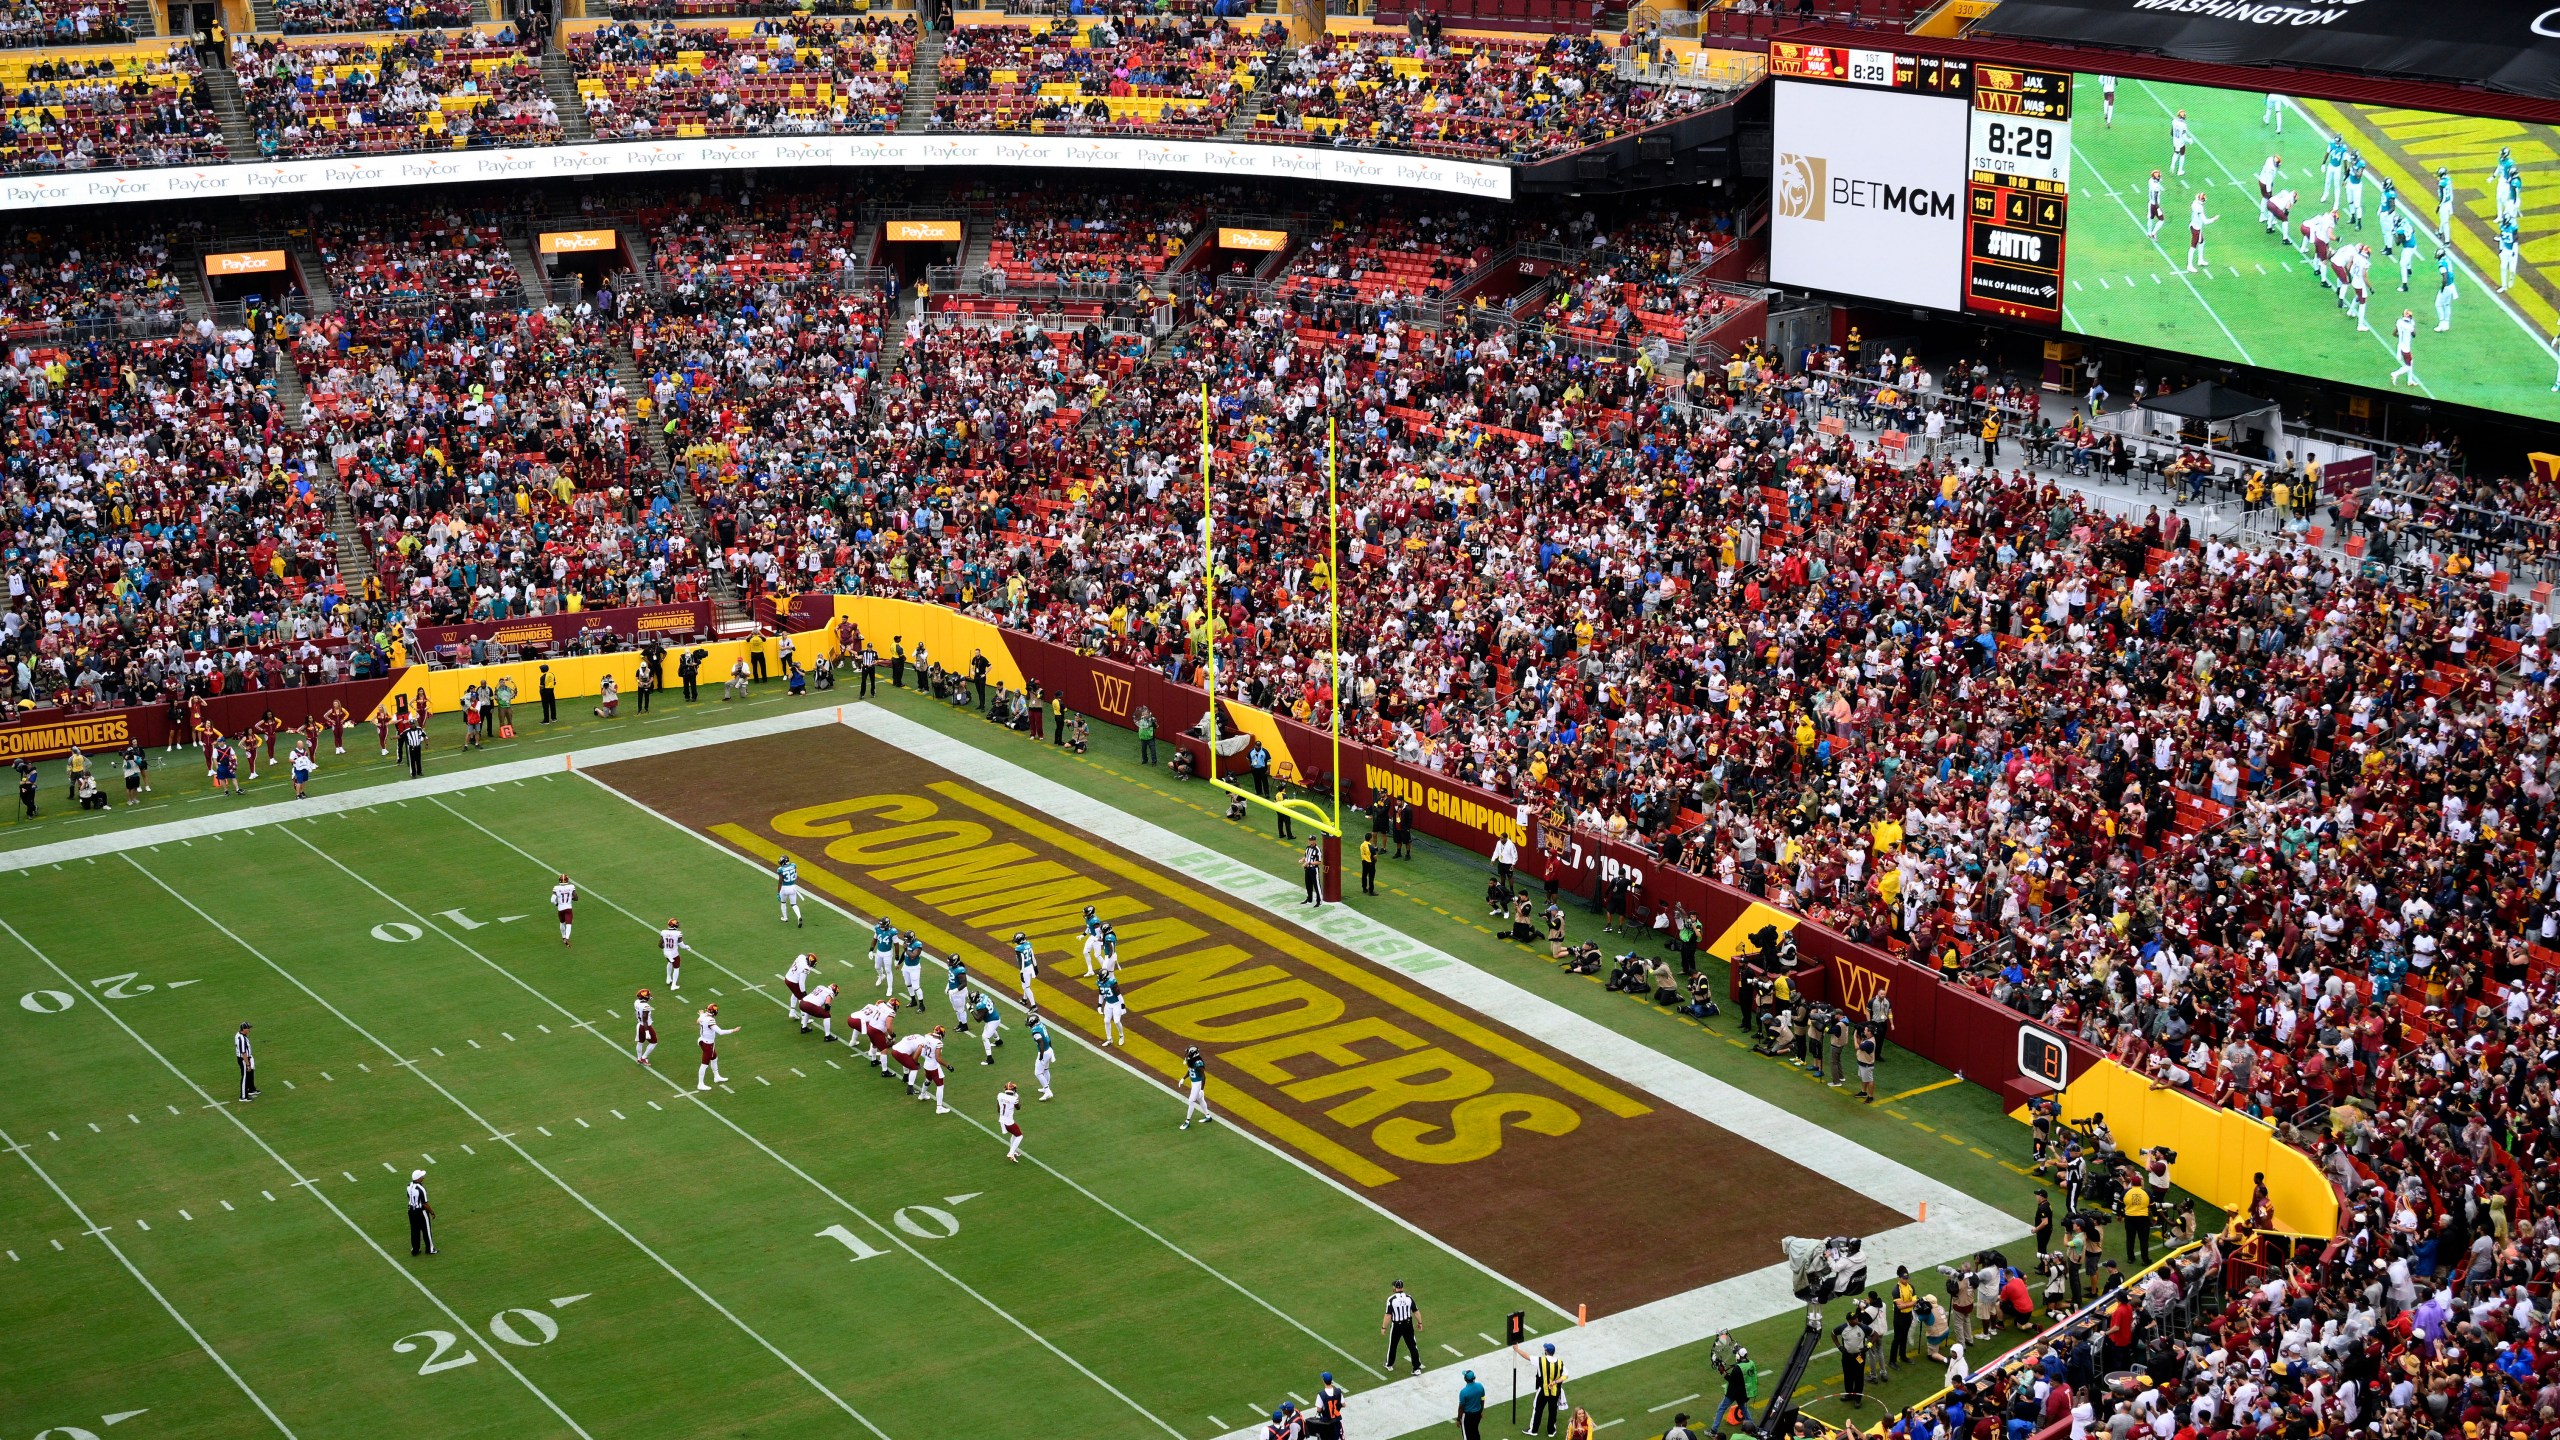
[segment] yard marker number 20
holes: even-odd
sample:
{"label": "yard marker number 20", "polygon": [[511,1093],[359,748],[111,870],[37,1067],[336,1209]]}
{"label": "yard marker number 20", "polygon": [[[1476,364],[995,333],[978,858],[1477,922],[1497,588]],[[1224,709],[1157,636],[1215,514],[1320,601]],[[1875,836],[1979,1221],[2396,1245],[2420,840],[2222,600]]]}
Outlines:
{"label": "yard marker number 20", "polygon": [[[406,1334],[392,1343],[394,1353],[406,1355],[427,1351],[417,1373],[423,1376],[475,1364],[479,1357],[452,1332],[432,1329]],[[527,1308],[512,1308],[493,1315],[485,1327],[494,1340],[529,1349],[549,1343],[560,1334],[559,1323],[544,1311]],[[584,1294],[550,1299],[549,1304],[555,1311],[588,1297]]]}

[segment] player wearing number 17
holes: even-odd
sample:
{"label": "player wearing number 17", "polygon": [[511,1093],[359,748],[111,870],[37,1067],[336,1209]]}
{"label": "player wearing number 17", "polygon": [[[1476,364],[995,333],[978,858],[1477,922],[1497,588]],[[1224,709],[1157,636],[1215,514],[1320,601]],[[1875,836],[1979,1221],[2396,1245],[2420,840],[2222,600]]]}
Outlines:
{"label": "player wearing number 17", "polygon": [[726,1084],[725,1078],[719,1071],[716,1047],[717,1037],[738,1032],[736,1027],[722,1027],[717,1022],[718,1007],[715,1003],[705,1007],[698,1015],[698,1039],[700,1055],[697,1091],[708,1091],[714,1083]]}
{"label": "player wearing number 17", "polygon": [[565,947],[571,943],[573,911],[577,887],[564,872],[558,878],[552,891],[552,902],[556,912],[562,942]]}
{"label": "player wearing number 17", "polygon": [[1022,1140],[1022,1130],[1017,1116],[1020,1098],[1015,1082],[1007,1081],[998,1096],[999,1125],[1008,1140],[1007,1160],[1019,1163]]}

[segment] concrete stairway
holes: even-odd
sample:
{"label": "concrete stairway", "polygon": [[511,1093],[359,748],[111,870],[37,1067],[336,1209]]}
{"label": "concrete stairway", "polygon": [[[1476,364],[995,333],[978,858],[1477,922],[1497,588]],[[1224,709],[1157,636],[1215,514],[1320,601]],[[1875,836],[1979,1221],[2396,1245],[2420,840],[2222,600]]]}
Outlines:
{"label": "concrete stairway", "polygon": [[520,236],[510,236],[508,242],[510,254],[520,278],[525,296],[532,306],[539,308],[549,303],[548,283],[539,257],[534,253],[531,240]]}
{"label": "concrete stairway", "polygon": [[925,133],[939,90],[939,63],[944,47],[944,36],[940,31],[928,29],[919,39],[911,62],[909,79],[896,134]]}
{"label": "concrete stairway", "polygon": [[260,159],[254,128],[245,117],[237,79],[226,65],[203,69],[198,80],[201,93],[210,101],[222,126],[228,158],[235,163],[253,163]]}
{"label": "concrete stairway", "polygon": [[583,144],[593,142],[594,135],[585,115],[582,98],[577,89],[575,69],[568,57],[555,51],[545,51],[540,62],[545,89],[557,109],[565,138],[572,143]]}
{"label": "concrete stairway", "polygon": [[1266,112],[1274,87],[1272,80],[1267,76],[1262,84],[1241,101],[1222,130],[1222,135],[1229,139],[1243,139]]}
{"label": "concrete stairway", "polygon": [[300,267],[308,300],[310,313],[316,315],[329,313],[335,310],[334,293],[315,245],[306,240],[295,247],[293,254]]}
{"label": "concrete stairway", "polygon": [[[753,617],[743,603],[734,581],[725,569],[708,572],[717,623],[724,629],[750,622]],[[706,556],[713,544],[707,515],[690,488],[678,480],[675,497],[681,528],[694,539],[700,551]],[[663,430],[663,420],[654,414],[646,424],[637,424],[643,453],[661,476],[673,476],[675,471]],[[627,395],[635,398],[650,393],[647,381],[627,343],[615,345],[616,374]]]}

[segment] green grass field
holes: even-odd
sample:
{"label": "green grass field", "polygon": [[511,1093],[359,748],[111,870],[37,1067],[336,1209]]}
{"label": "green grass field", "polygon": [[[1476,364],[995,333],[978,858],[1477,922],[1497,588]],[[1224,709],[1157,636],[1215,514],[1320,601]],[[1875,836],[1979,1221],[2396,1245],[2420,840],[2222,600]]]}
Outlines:
{"label": "green grass field", "polygon": [[[2457,295],[2450,332],[2436,333],[2435,202],[2432,179],[2395,171],[2423,252],[2403,294],[2397,262],[2383,256],[2378,218],[2378,173],[2400,160],[2376,149],[2377,131],[2361,126],[2351,138],[2377,160],[2377,174],[2365,180],[2367,225],[2360,231],[2341,218],[2341,243],[2369,242],[2375,250],[2367,331],[2361,332],[2314,275],[2311,261],[2260,226],[2255,176],[2267,155],[2282,157],[2284,181],[2301,195],[2295,221],[2320,209],[2321,163],[2330,135],[2304,106],[2288,102],[2281,136],[2265,123],[2263,96],[2248,92],[2121,79],[2112,127],[2104,121],[2097,77],[2082,73],[2074,81],[2072,198],[2067,237],[2066,328],[2105,339],[2379,389],[2395,389],[2392,326],[2404,308],[2417,315],[2416,393],[2454,403],[2547,419],[2560,419],[2549,333],[2535,323],[2543,277],[2528,271],[2511,297],[2498,294],[2495,263],[2478,233],[2494,207],[2475,169],[2458,168]],[[2187,269],[2188,206],[2198,192],[2217,222],[2206,229],[2206,266]],[[2195,136],[2183,176],[2169,173],[2171,118],[2183,108]],[[2143,233],[2148,177],[2154,168],[2164,171],[2164,224],[2156,238]],[[2548,258],[2529,241],[2528,259]]]}
{"label": "green grass field", "polygon": [[[1333,1370],[1356,1392],[1377,1385],[1377,1305],[1391,1276],[1425,1297],[1428,1359],[1468,1353],[1516,1307],[1542,1332],[1568,1326],[1475,1265],[1241,1134],[1175,1130],[1179,1104],[1159,1084],[1067,1045],[1057,1104],[1026,1106],[1029,1166],[1005,1165],[987,1096],[1000,1078],[1029,1079],[1019,1041],[986,1070],[955,1050],[954,1117],[901,1099],[783,1021],[772,976],[794,948],[855,952],[854,923],[813,911],[808,933],[777,927],[766,882],[738,860],[566,772],[31,869],[0,878],[1,1147],[0,1334],[13,1343],[8,1432],[218,1435],[355,1433],[665,1435],[1225,1434]],[[1430,846],[1361,908],[1426,942],[2018,1215],[2031,1208],[2019,1130],[1984,1092],[1895,1051],[1872,1110],[1744,1049],[1736,1036],[1623,999],[1495,940],[1472,915],[1482,883],[1474,863]],[[1003,757],[1276,873],[1293,874],[1295,850],[1116,754],[1135,745],[1109,730],[1091,758],[1011,742]],[[1577,1380],[1572,1397],[1621,1434],[1651,1435],[1718,1385],[1696,1344]],[[696,950],[683,1005],[661,1005],[661,1070],[631,1063],[630,992],[660,979],[653,929],[678,913]],[[705,997],[746,1030],[723,1044],[730,1088],[695,1100],[686,1016]],[[446,1254],[414,1262],[406,1253],[401,1184],[411,1167],[430,1171]],[[254,1019],[265,1098],[234,1106],[229,1034]],[[980,744],[1001,744],[975,719],[903,694],[889,708]],[[560,946],[544,902],[552,873],[582,882],[577,944]],[[1796,1322],[1781,1316],[1742,1334],[1774,1366]],[[1665,1197],[1665,1243],[1712,1219]],[[1897,1402],[1935,1388],[1927,1365],[1876,1389]],[[640,728],[617,720],[568,744],[626,738]],[[1838,1389],[1836,1362],[1811,1372],[1811,1396]],[[737,718],[709,705],[664,727]],[[40,820],[24,840],[81,834]]]}

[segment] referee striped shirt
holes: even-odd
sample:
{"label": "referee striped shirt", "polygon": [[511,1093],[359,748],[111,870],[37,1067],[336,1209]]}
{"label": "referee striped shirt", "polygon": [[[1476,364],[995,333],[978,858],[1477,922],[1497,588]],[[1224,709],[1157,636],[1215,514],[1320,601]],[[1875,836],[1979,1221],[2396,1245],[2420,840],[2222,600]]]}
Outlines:
{"label": "referee striped shirt", "polygon": [[235,1056],[243,1064],[251,1063],[253,1056],[251,1038],[245,1030],[235,1031]]}
{"label": "referee striped shirt", "polygon": [[1410,1295],[1402,1291],[1395,1291],[1388,1297],[1385,1307],[1386,1318],[1392,1323],[1401,1325],[1411,1322],[1415,1312],[1415,1303]]}

